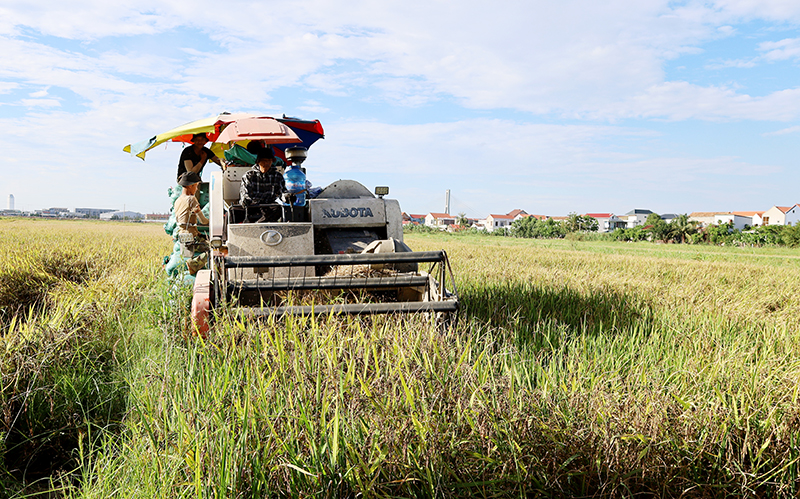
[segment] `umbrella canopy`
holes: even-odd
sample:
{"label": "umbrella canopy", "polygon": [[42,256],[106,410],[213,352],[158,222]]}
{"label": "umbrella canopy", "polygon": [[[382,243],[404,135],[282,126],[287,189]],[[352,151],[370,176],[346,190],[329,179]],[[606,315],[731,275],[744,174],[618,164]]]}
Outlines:
{"label": "umbrella canopy", "polygon": [[198,133],[205,133],[214,135],[218,134],[222,125],[241,117],[250,117],[251,115],[241,113],[237,114],[223,113],[219,115],[190,122],[167,131],[140,142],[128,145],[123,148],[124,151],[143,159],[145,158],[145,153],[151,149],[169,140],[185,142],[191,142],[191,135]]}
{"label": "umbrella canopy", "polygon": [[279,148],[279,156],[283,156],[282,151],[290,145],[300,145],[308,147],[319,139],[324,137],[324,132],[319,121],[306,121],[293,118],[275,118],[244,113],[222,113],[216,116],[190,122],[140,142],[124,146],[124,151],[143,159],[147,151],[167,141],[190,143],[192,135],[198,133],[206,133],[211,141],[218,142],[210,148],[217,154],[225,148],[221,143],[257,140],[262,140]]}
{"label": "umbrella canopy", "polygon": [[267,144],[297,143],[302,142],[295,132],[286,125],[273,118],[267,117],[252,117],[238,120],[228,124],[216,139],[216,142],[233,142],[247,140],[260,140]]}

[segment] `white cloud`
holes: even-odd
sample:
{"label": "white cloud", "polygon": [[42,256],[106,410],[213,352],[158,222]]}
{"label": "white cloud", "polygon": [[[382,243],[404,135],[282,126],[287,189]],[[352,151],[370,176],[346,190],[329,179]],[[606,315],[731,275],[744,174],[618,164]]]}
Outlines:
{"label": "white cloud", "polygon": [[745,59],[740,59],[726,60],[718,62],[713,62],[705,65],[705,69],[715,70],[719,69],[732,68],[752,68],[756,66],[761,59],[762,58],[756,57],[757,58]]}
{"label": "white cloud", "polygon": [[306,101],[299,109],[312,115],[317,113],[322,114],[330,112],[330,109],[322,105],[320,102],[311,100],[312,101]]}
{"label": "white cloud", "polygon": [[800,132],[800,126],[793,126],[772,132],[768,132],[761,135],[765,136],[777,136],[796,133]]}
{"label": "white cloud", "polygon": [[771,62],[792,59],[800,59],[800,38],[792,38],[790,39],[785,39],[775,42],[763,42],[758,45],[758,50],[765,52],[762,57],[765,60]]}
{"label": "white cloud", "polygon": [[758,19],[763,19],[769,21],[800,23],[800,4],[792,0],[716,0],[711,3],[711,7],[713,11],[730,20],[736,21]]}
{"label": "white cloud", "polygon": [[49,99],[37,98],[35,99],[23,99],[20,101],[23,106],[30,107],[60,107],[61,103],[56,99]]}
{"label": "white cloud", "polygon": [[20,27],[29,27],[45,35],[78,40],[93,40],[108,36],[127,36],[143,34],[151,34],[175,27],[185,23],[186,15],[179,15],[180,11],[189,15],[193,10],[192,5],[198,2],[171,2],[164,4],[157,2],[136,2],[129,0],[122,0],[112,3],[104,2],[100,0],[75,0],[68,3],[54,3],[49,0],[29,0],[14,7],[7,7],[0,11],[5,22],[0,25],[0,32],[10,32],[20,33]]}
{"label": "white cloud", "polygon": [[730,88],[711,86],[704,87],[681,81],[675,81],[656,85],[627,101],[600,111],[599,116],[610,116],[616,114],[621,118],[630,117],[663,118],[670,120],[702,119],[718,121],[735,120],[758,120],[787,121],[800,117],[800,88],[793,88],[774,92],[762,97],[755,97],[739,93]]}
{"label": "white cloud", "polygon": [[19,86],[19,84],[12,82],[6,82],[0,81],[0,94],[10,93],[13,90],[17,89]]}
{"label": "white cloud", "polygon": [[[572,0],[555,4],[507,0],[488,10],[483,2],[463,1],[455,9],[449,1],[428,1],[424,5],[399,1],[355,1],[344,7],[321,0],[299,2],[286,12],[233,1],[223,9],[211,1],[125,1],[112,5],[93,0],[82,0],[61,6],[38,0],[19,8],[3,8],[5,23],[13,25],[17,38],[0,40],[0,50],[15,57],[0,63],[0,74],[25,82],[66,87],[87,99],[89,105],[102,105],[123,95],[171,93],[179,107],[195,101],[220,102],[230,107],[255,106],[269,109],[275,89],[298,86],[330,95],[382,100],[394,105],[416,107],[450,96],[466,107],[478,109],[510,109],[568,117],[614,119],[621,105],[632,116],[659,116],[655,109],[664,108],[666,118],[688,114],[697,119],[720,119],[725,109],[716,107],[708,116],[699,111],[674,113],[660,103],[673,95],[677,104],[719,93],[719,89],[695,84],[672,91],[683,82],[665,82],[664,61],[697,51],[704,41],[734,35],[736,23],[758,18],[797,20],[800,10],[793,2],[719,1],[712,4],[690,1],[673,5],[665,0],[596,2]],[[188,48],[184,61],[154,53],[102,49],[102,44],[87,51],[57,49],[31,41],[26,29],[52,36],[91,42],[107,37],[132,37],[186,29],[217,44],[213,50]],[[764,57],[777,60],[795,57],[800,48],[795,39],[760,44]],[[729,118],[773,119],[771,111],[750,105],[755,114],[737,112]],[[754,61],[732,59],[715,67],[753,67]],[[133,84],[133,75],[157,80],[158,85]],[[647,101],[654,93],[659,100],[656,106]]]}

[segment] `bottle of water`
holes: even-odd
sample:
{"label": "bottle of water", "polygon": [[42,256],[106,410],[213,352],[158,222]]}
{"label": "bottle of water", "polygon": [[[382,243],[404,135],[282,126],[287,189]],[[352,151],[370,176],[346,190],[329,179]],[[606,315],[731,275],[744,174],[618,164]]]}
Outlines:
{"label": "bottle of water", "polygon": [[293,204],[296,206],[305,206],[306,202],[305,190],[306,188],[306,176],[305,174],[298,165],[292,165],[284,171],[284,179],[287,192],[295,195],[295,200]]}

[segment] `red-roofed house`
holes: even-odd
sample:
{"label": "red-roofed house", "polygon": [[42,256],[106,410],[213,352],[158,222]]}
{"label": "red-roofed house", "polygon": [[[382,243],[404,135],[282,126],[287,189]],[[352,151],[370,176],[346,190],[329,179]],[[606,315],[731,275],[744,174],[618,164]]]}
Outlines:
{"label": "red-roofed house", "polygon": [[747,224],[753,227],[762,225],[762,215],[766,212],[762,211],[734,211],[733,214],[742,217],[751,219]]}
{"label": "red-roofed house", "polygon": [[[484,219],[477,221],[476,225],[490,232],[497,229],[504,228],[510,228],[512,221],[531,216],[521,209],[515,209],[505,215],[499,214],[491,214]],[[541,216],[535,216],[538,218]]]}
{"label": "red-roofed house", "polygon": [[520,218],[523,218],[532,217],[540,221],[544,221],[548,219],[549,217],[545,215],[535,215],[523,214],[525,215],[520,215]]}
{"label": "red-roofed house", "polygon": [[505,228],[509,228],[515,218],[509,214],[505,215],[495,214],[490,214],[484,219],[479,222],[483,227],[486,231],[491,232],[498,229]]}
{"label": "red-roofed house", "polygon": [[796,225],[800,217],[800,208],[796,204],[789,207],[774,206],[763,213],[762,218],[763,225]]}
{"label": "red-roofed house", "polygon": [[448,214],[444,213],[428,213],[425,217],[425,225],[442,229],[446,229],[447,226],[455,224],[455,218]]}
{"label": "red-roofed house", "polygon": [[588,213],[583,216],[594,218],[598,221],[598,232],[611,232],[618,228],[626,228],[627,223],[612,213]]}
{"label": "red-roofed house", "polygon": [[402,213],[403,220],[404,224],[406,222],[415,222],[421,224],[425,223],[425,215],[413,214],[409,214],[405,212]]}

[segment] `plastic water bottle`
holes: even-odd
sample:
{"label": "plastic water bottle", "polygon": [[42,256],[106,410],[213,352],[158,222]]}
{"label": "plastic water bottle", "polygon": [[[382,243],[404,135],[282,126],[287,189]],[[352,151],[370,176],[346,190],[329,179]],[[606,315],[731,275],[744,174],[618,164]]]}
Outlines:
{"label": "plastic water bottle", "polygon": [[284,173],[284,179],[287,192],[295,195],[295,200],[293,204],[296,206],[305,206],[306,202],[305,190],[306,188],[306,175],[300,168],[298,165],[293,165],[287,168]]}

